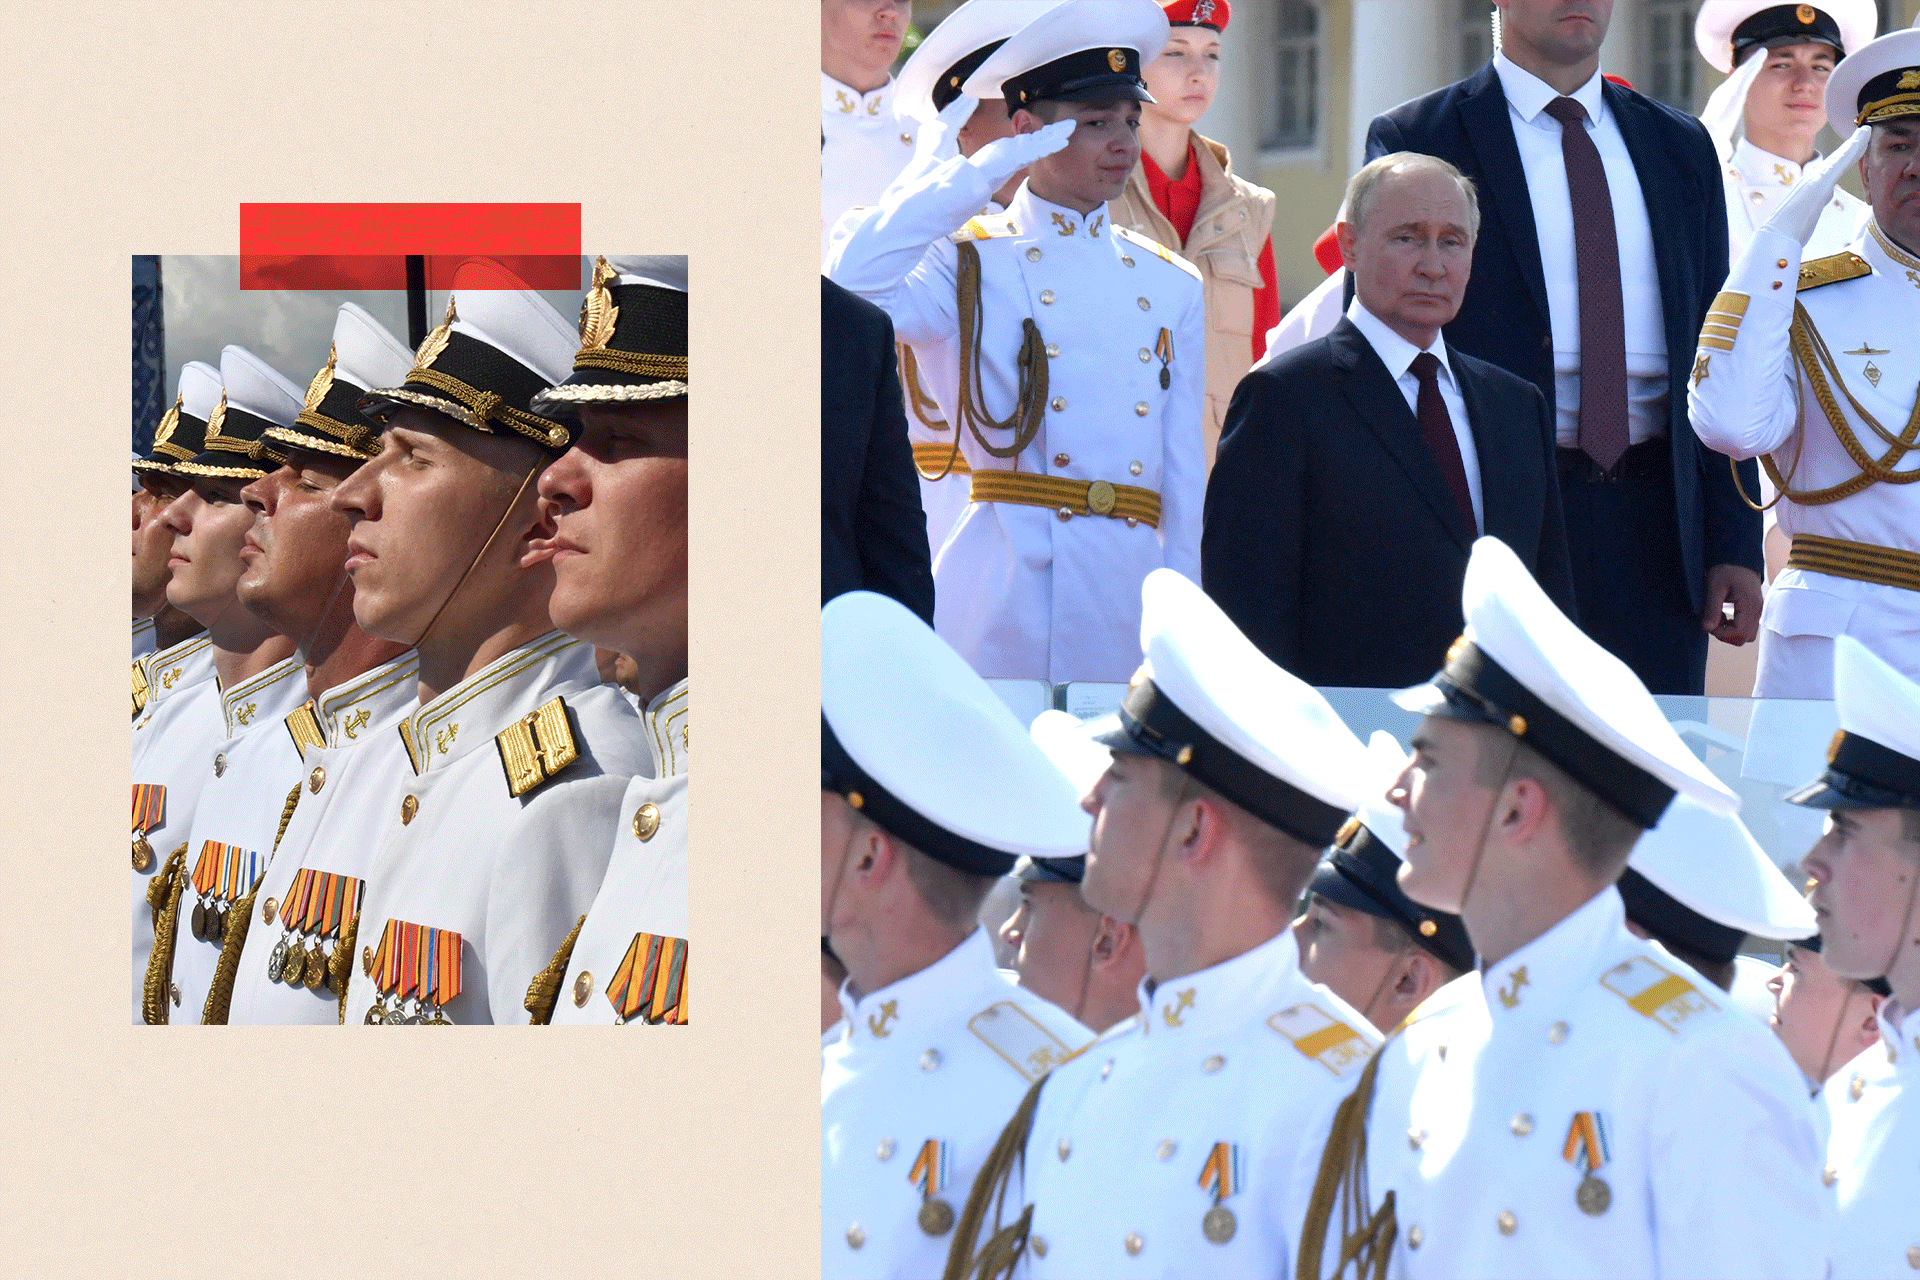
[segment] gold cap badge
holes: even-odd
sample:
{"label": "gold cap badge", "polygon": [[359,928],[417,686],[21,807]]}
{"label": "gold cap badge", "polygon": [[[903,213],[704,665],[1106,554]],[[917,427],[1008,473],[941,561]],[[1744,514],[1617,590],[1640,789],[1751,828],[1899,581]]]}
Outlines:
{"label": "gold cap badge", "polygon": [[590,288],[581,305],[579,329],[582,349],[604,349],[613,334],[620,311],[613,305],[608,286],[617,274],[602,254],[597,258]]}
{"label": "gold cap badge", "polygon": [[337,346],[330,344],[329,357],[324,367],[313,378],[306,393],[304,407],[308,411],[316,411],[330,390],[333,382],[337,358]]}
{"label": "gold cap badge", "polygon": [[1796,17],[1799,23],[1805,26],[1811,26],[1816,20],[1816,11],[1813,5],[1805,4],[1799,4],[1796,9]]}
{"label": "gold cap badge", "polygon": [[1118,49],[1109,49],[1107,56],[1108,65],[1113,72],[1118,73],[1125,71],[1127,61],[1125,51]]}

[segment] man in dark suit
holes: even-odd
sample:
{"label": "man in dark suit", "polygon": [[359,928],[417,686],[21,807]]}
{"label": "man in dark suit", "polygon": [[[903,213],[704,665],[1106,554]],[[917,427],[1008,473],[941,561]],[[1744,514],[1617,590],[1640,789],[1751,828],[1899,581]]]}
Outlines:
{"label": "man in dark suit", "polygon": [[822,602],[848,591],[866,589],[892,596],[932,625],[935,599],[924,515],[908,438],[891,321],[880,308],[821,278],[821,428]]}
{"label": "man in dark suit", "polygon": [[[1708,634],[1741,645],[1757,636],[1762,561],[1760,517],[1741,501],[1728,460],[1703,448],[1687,424],[1687,381],[1700,324],[1727,271],[1727,233],[1715,149],[1698,121],[1599,76],[1599,48],[1614,7],[1609,0],[1501,0],[1502,52],[1476,74],[1375,118],[1367,136],[1368,157],[1412,149],[1449,160],[1477,184],[1484,218],[1465,301],[1445,332],[1450,346],[1524,377],[1538,388],[1554,414],[1565,520],[1580,621],[1590,635],[1629,664],[1652,692],[1702,693]],[[1740,463],[1740,479],[1748,493],[1759,492],[1753,463]]]}
{"label": "man in dark suit", "polygon": [[1540,392],[1522,379],[1450,348],[1439,336],[1467,288],[1478,219],[1472,188],[1452,166],[1428,156],[1407,154],[1374,160],[1351,179],[1337,237],[1357,295],[1332,333],[1289,352],[1242,379],[1232,400],[1207,495],[1202,545],[1203,586],[1248,637],[1271,659],[1314,685],[1402,686],[1426,679],[1461,629],[1460,592],[1472,543],[1482,532],[1507,542],[1563,610],[1573,606],[1554,466],[1553,428]]}

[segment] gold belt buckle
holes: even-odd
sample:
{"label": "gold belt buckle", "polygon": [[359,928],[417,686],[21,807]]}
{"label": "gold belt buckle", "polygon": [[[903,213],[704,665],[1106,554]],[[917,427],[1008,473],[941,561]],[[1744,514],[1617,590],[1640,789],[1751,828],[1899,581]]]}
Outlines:
{"label": "gold belt buckle", "polygon": [[1090,484],[1087,496],[1087,505],[1094,514],[1105,516],[1110,514],[1114,508],[1116,496],[1113,486],[1104,480],[1096,480]]}

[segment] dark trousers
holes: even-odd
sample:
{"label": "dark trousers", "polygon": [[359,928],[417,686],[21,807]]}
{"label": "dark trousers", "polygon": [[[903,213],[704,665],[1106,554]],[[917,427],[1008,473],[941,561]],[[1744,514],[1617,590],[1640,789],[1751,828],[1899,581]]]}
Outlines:
{"label": "dark trousers", "polygon": [[1631,447],[1611,472],[1602,475],[1579,450],[1560,448],[1558,457],[1563,510],[1580,624],[1589,636],[1625,662],[1653,694],[1703,694],[1708,637],[1689,601],[1680,558],[1669,443],[1663,437]]}

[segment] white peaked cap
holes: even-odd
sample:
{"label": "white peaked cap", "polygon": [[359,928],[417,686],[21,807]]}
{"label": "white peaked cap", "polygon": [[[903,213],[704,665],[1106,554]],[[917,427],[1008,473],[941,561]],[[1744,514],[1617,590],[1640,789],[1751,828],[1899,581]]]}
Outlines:
{"label": "white peaked cap", "polygon": [[1839,726],[1827,750],[1828,767],[1822,778],[1786,796],[1788,801],[1820,808],[1920,808],[1920,687],[1852,636],[1836,637],[1834,657],[1835,708]]}
{"label": "white peaked cap", "polygon": [[1018,855],[1060,858],[1085,854],[1091,821],[1079,806],[1079,793],[981,677],[916,615],[890,597],[863,591],[840,595],[823,606],[821,617],[821,694],[823,725],[823,789],[837,790],[868,818],[928,855],[963,870],[996,876],[1010,870]]}
{"label": "white peaked cap", "polygon": [[1085,723],[1067,712],[1056,710],[1042,711],[1029,728],[1030,737],[1083,796],[1088,794],[1106,771],[1112,758],[1111,750],[1094,739]]}
{"label": "white peaked cap", "polygon": [[[1704,0],[1696,16],[1695,33],[1696,47],[1709,64],[1724,74],[1732,69],[1732,37],[1736,28],[1755,14],[1777,6],[1769,0]],[[1877,28],[1878,17],[1874,0],[1822,0],[1811,7],[1831,17],[1839,29],[1844,53],[1856,51],[1871,41]]]}
{"label": "white peaked cap", "polygon": [[1851,52],[1829,75],[1825,91],[1825,104],[1830,127],[1844,140],[1851,132],[1862,109],[1859,98],[1868,82],[1891,71],[1906,69],[1920,69],[1920,27],[1888,33]]}
{"label": "white peaked cap", "polygon": [[565,379],[571,371],[578,340],[577,327],[503,265],[490,259],[477,258],[464,261],[456,270],[451,291],[456,317],[450,328],[499,350],[553,384]]}
{"label": "white peaked cap", "polygon": [[644,285],[684,293],[688,292],[688,260],[686,255],[641,255],[626,257],[608,257],[608,264],[617,272],[612,284],[621,285]]}
{"label": "white peaked cap", "polygon": [[220,370],[229,412],[236,409],[281,426],[291,425],[303,406],[303,394],[297,386],[255,354],[242,346],[229,344],[222,349]]}
{"label": "white peaked cap", "polygon": [[220,402],[222,390],[221,372],[212,365],[199,361],[190,361],[183,366],[180,376],[178,390],[182,412],[204,421],[210,417]]}
{"label": "white peaked cap", "polygon": [[1405,860],[1407,843],[1403,823],[1404,813],[1386,798],[1387,791],[1404,770],[1409,757],[1390,732],[1376,729],[1371,735],[1366,750],[1367,779],[1356,813],[1358,820],[1397,856]]}
{"label": "white peaked cap", "polygon": [[1681,905],[1716,924],[1746,934],[1777,940],[1804,938],[1818,931],[1813,909],[1772,861],[1736,815],[1714,813],[1683,794],[1673,802],[1657,827],[1643,834],[1632,850],[1628,866]]}
{"label": "white peaked cap", "polygon": [[1005,98],[1004,82],[1080,51],[1109,48],[1135,51],[1141,68],[1158,56],[1166,44],[1170,28],[1163,9],[1153,0],[1064,0],[1031,20],[988,58],[961,87],[966,94],[978,98]]}
{"label": "white peaked cap", "polygon": [[1098,740],[1114,749],[1167,759],[1260,819],[1310,844],[1325,847],[1358,804],[1367,779],[1366,750],[1320,693],[1264,656],[1198,586],[1172,569],[1156,569],[1143,581],[1141,636],[1146,659],[1118,713],[1091,727]]}
{"label": "white peaked cap", "polygon": [[339,308],[333,333],[333,347],[336,359],[335,376],[364,390],[397,384],[404,379],[412,361],[412,352],[363,308],[347,301]]}
{"label": "white peaked cap", "polygon": [[[968,0],[934,27],[910,56],[895,80],[895,103],[903,113],[923,123],[931,123],[939,112],[933,102],[939,79],[964,58],[996,42],[1007,40],[1062,0]],[[961,76],[961,84],[943,86],[950,95],[962,92],[971,72]]]}
{"label": "white peaked cap", "polygon": [[1643,828],[1655,826],[1674,793],[1685,794],[1717,813],[1737,813],[1740,799],[1689,750],[1631,668],[1581,631],[1548,598],[1512,551],[1495,537],[1483,537],[1474,542],[1463,586],[1465,629],[1432,682],[1396,693],[1394,701],[1406,710],[1492,724],[1513,733]]}

